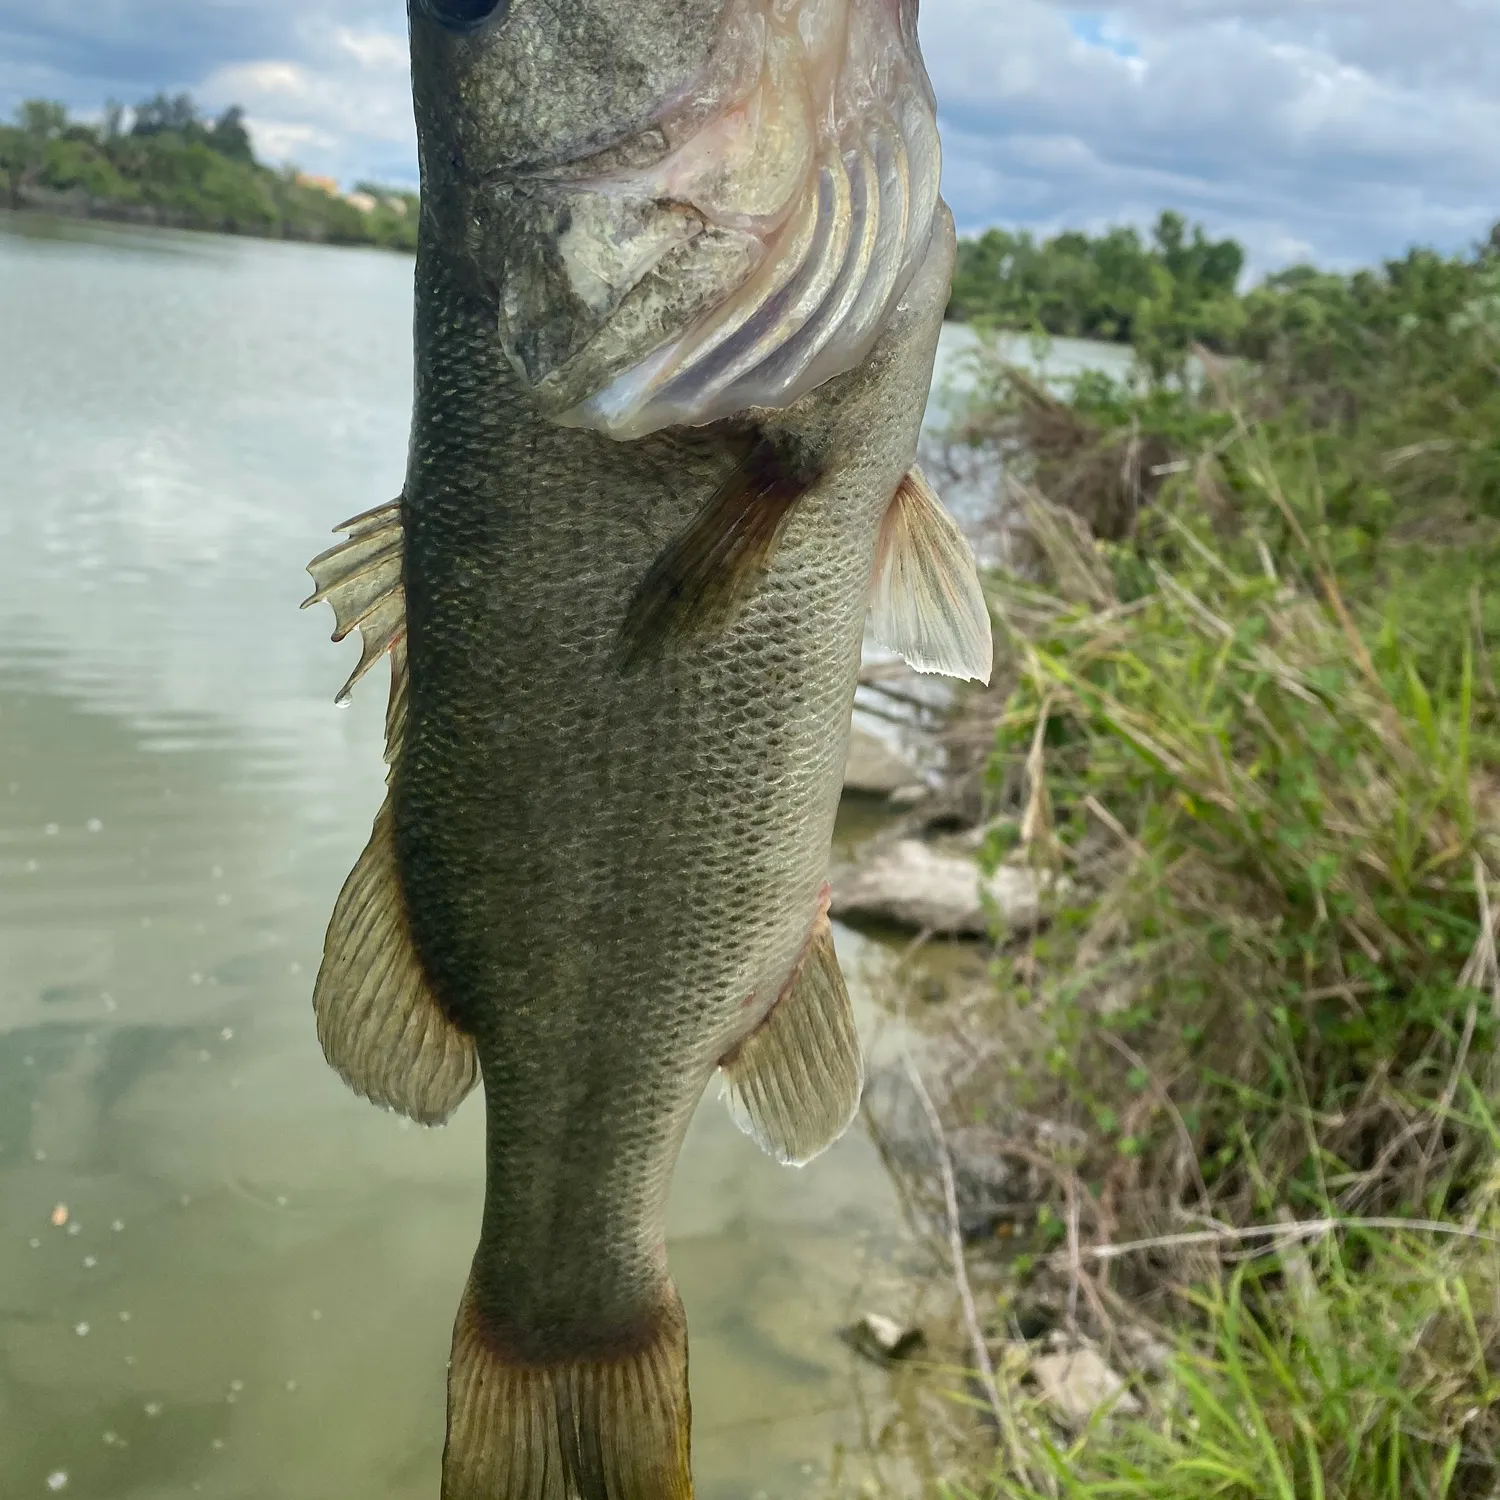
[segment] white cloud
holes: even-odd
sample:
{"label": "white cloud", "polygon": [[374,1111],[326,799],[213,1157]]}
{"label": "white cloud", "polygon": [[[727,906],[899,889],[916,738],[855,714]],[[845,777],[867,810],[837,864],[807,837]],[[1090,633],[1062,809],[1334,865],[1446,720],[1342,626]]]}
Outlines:
{"label": "white cloud", "polygon": [[253,119],[248,122],[254,149],[260,159],[274,162],[303,161],[337,151],[340,144],[338,138],[325,131],[304,123],[271,119]]}
{"label": "white cloud", "polygon": [[208,87],[214,93],[233,93],[237,98],[282,96],[305,99],[314,93],[314,77],[307,69],[288,62],[264,61],[233,66],[219,70],[210,76]]}
{"label": "white cloud", "polygon": [[301,61],[266,58],[221,67],[210,74],[200,89],[206,102],[219,107],[232,101],[242,104],[258,152],[274,161],[294,160],[303,168],[335,176],[346,184],[365,176],[394,182],[415,181],[415,152],[405,35],[381,30],[334,26],[317,28],[303,40]]}
{"label": "white cloud", "polygon": [[1338,262],[1398,253],[1411,241],[1458,245],[1481,234],[1500,213],[1495,165],[1500,159],[1500,104],[1490,95],[1495,71],[1474,67],[1474,50],[1498,64],[1496,8],[1439,0],[1418,9],[1402,0],[1134,0],[1090,10],[1045,0],[931,0],[922,13],[924,48],[944,117],[948,192],[963,227],[1022,222],[1043,228],[1154,217],[1160,207],[1177,207],[1246,242],[1262,269],[1310,254]]}
{"label": "white cloud", "polygon": [[[922,0],[921,32],[942,113],[948,196],[964,229],[999,223],[1045,228],[1150,219],[1171,206],[1243,239],[1262,268],[1308,253],[1333,262],[1367,261],[1420,241],[1459,248],[1500,216],[1500,0]],[[398,0],[171,0],[70,0],[68,7],[0,0],[0,112],[30,93],[61,97],[85,112],[111,94],[132,101],[161,88],[188,88],[213,109],[241,102],[265,151],[342,179],[414,180],[416,156]]]}
{"label": "white cloud", "polygon": [[338,45],[367,69],[405,74],[408,64],[408,49],[405,37],[396,33],[369,31],[358,31],[343,27],[336,29],[335,36]]}

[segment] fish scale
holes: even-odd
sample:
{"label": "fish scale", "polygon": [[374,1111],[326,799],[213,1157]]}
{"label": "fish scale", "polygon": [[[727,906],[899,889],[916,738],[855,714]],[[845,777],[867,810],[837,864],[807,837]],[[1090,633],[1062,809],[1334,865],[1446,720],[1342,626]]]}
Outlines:
{"label": "fish scale", "polygon": [[[715,488],[710,474],[662,504],[656,471],[627,446],[538,423],[491,352],[492,386],[471,385],[474,420],[449,418],[433,433],[420,395],[405,506],[410,695],[404,753],[393,783],[398,862],[414,944],[445,1011],[478,1041],[490,1121],[490,1197],[480,1253],[506,1271],[516,1294],[506,1322],[543,1325],[557,1311],[529,1305],[521,1265],[537,1266],[543,1303],[602,1291],[612,1252],[588,1206],[634,1226],[622,1242],[617,1317],[633,1316],[639,1240],[659,1239],[668,1163],[718,1059],[736,1037],[758,969],[800,949],[826,872],[881,502],[853,468],[835,494],[810,499],[755,600],[725,637],[628,679],[615,667],[610,646],[639,575]],[[477,358],[471,343],[485,318],[425,256],[418,274],[419,357],[437,367]],[[894,489],[907,455],[894,453],[874,493]],[[558,1193],[580,1205],[573,1218],[550,1209]],[[477,463],[495,480],[487,493],[470,482]],[[599,1150],[601,1112],[611,1121],[608,1150]],[[594,572],[588,591],[574,585],[586,562]],[[486,432],[482,460],[471,434]]]}
{"label": "fish scale", "polygon": [[[681,1142],[706,1084],[719,1071],[735,1122],[781,1161],[807,1163],[845,1129],[858,1106],[863,1062],[826,912],[826,877],[867,613],[886,641],[924,669],[988,677],[991,631],[969,548],[912,464],[953,262],[953,225],[932,181],[912,180],[910,202],[932,205],[922,240],[903,208],[904,291],[884,307],[891,264],[877,268],[878,337],[840,337],[840,319],[870,306],[826,266],[805,282],[819,350],[845,351],[819,385],[803,389],[810,351],[760,350],[760,371],[787,373],[780,403],[722,415],[725,383],[689,361],[672,380],[677,423],[636,439],[567,423],[541,399],[500,298],[508,277],[561,263],[545,236],[568,231],[544,214],[500,222],[486,208],[521,142],[534,151],[538,123],[483,103],[554,67],[552,91],[579,90],[575,116],[551,93],[539,116],[591,138],[588,70],[608,66],[596,48],[535,50],[551,12],[527,0],[483,14],[483,0],[416,0],[411,29],[424,195],[415,284],[415,398],[409,463],[399,502],[348,522],[349,537],[309,565],[342,635],[361,630],[361,667],[389,652],[388,799],[333,911],[313,1003],[327,1058],[359,1093],[429,1124],[443,1121],[482,1078],[485,1106],[485,1199],[477,1249],[454,1329],[443,1500],[686,1500],[690,1495],[686,1322],[666,1264],[664,1210]],[[651,289],[655,314],[603,326],[617,356],[641,359],[720,302],[753,323],[755,286],[730,260],[709,258]],[[873,140],[926,84],[903,9],[886,0],[850,0],[867,11],[847,35],[901,49],[884,105],[878,70],[837,125],[845,137],[867,112]],[[610,11],[611,34],[631,45],[697,0],[644,0],[633,20]],[[510,306],[556,320],[575,305],[528,294]],[[705,82],[692,105],[709,127],[732,133]],[[580,331],[557,325],[527,347],[576,347]],[[847,194],[804,201],[814,216],[852,212]],[[849,245],[847,225],[820,221],[813,244]],[[630,219],[652,245],[671,241],[637,204]],[[654,275],[628,244],[602,261]],[[586,27],[593,0],[555,23]]]}

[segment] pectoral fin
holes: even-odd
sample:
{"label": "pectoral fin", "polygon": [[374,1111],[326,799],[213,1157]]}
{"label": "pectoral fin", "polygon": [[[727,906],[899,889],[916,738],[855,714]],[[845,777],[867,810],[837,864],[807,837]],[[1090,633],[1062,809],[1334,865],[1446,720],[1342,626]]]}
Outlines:
{"label": "pectoral fin", "polygon": [[913,467],[899,485],[880,527],[872,608],[872,625],[877,639],[897,652],[916,670],[988,683],[993,670],[993,632],[972,549],[918,467]]}
{"label": "pectoral fin", "polygon": [[803,1166],[831,1144],[846,1128],[857,1112],[863,1085],[863,1061],[849,997],[835,952],[831,925],[825,911],[819,914],[796,970],[764,1022],[721,1063],[731,1116],[762,1148],[782,1162]]}
{"label": "pectoral fin", "polygon": [[377,815],[370,840],[339,895],[325,941],[324,955],[313,993],[318,1037],[330,1064],[358,1094],[428,1125],[443,1123],[478,1081],[475,1042],[449,1019],[432,992],[410,936],[395,865],[391,808],[388,799]]}
{"label": "pectoral fin", "polygon": [[765,437],[752,442],[745,456],[684,532],[670,543],[647,572],[628,609],[620,633],[621,656],[627,668],[656,655],[671,644],[710,633],[732,618],[768,567],[792,510],[817,475],[810,461]]}

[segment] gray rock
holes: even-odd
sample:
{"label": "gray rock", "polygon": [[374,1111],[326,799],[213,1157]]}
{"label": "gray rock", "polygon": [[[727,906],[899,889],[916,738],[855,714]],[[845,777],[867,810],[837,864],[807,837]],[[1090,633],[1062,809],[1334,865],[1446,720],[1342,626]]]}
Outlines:
{"label": "gray rock", "polygon": [[923,801],[930,795],[930,789],[923,783],[912,783],[912,784],[898,788],[890,794],[887,800],[893,808],[904,809],[912,807]]}
{"label": "gray rock", "polygon": [[[997,1224],[1015,1219],[1018,1209],[1032,1199],[1025,1177],[997,1148],[996,1134],[985,1126],[967,1125],[948,1129],[945,1134],[953,1174],[961,1237],[970,1243],[993,1236]],[[892,1168],[912,1181],[923,1207],[939,1228],[945,1225],[938,1149],[926,1116],[901,1066],[876,1069],[867,1082],[864,1101]]]}
{"label": "gray rock", "polygon": [[961,1235],[968,1242],[994,1236],[997,1224],[1011,1221],[1025,1196],[1025,1186],[1013,1164],[998,1152],[992,1132],[982,1126],[960,1126],[945,1132],[954,1177]]}
{"label": "gray rock", "polygon": [[1076,1428],[1087,1424],[1100,1408],[1107,1407],[1114,1413],[1136,1416],[1142,1409],[1140,1401],[1126,1386],[1124,1381],[1091,1347],[1080,1348],[1042,1355],[1031,1360],[1029,1374],[1038,1386],[1042,1398],[1064,1424]]}
{"label": "gray rock", "polygon": [[863,858],[832,873],[832,914],[842,919],[875,920],[942,935],[985,936],[990,928],[983,897],[993,900],[1001,926],[1016,933],[1034,930],[1043,913],[1038,875],[1028,868],[1004,865],[983,882],[974,861],[962,853],[947,853],[915,839],[906,839],[871,848]]}
{"label": "gray rock", "polygon": [[846,791],[885,796],[921,783],[920,773],[916,766],[896,749],[878,736],[856,725],[852,730],[843,784]]}

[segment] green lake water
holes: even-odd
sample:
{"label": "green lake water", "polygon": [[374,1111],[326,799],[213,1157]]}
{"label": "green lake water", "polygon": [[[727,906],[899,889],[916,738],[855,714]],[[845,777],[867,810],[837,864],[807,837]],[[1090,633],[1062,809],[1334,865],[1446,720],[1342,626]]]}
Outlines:
{"label": "green lake water", "polygon": [[[411,261],[390,254],[0,217],[0,1495],[153,1500],[431,1500],[436,1495],[450,1326],[475,1242],[481,1201],[482,1104],[476,1095],[443,1131],[421,1131],[356,1099],[322,1061],[308,999],[327,916],[381,798],[383,682],[366,685],[346,712],[331,705],[357,648],[328,644],[329,610],[300,611],[307,560],[327,544],[332,524],[393,496],[403,470],[408,427]],[[901,1481],[902,1393],[885,1373],[855,1359],[836,1331],[866,1306],[901,1314],[924,1260],[871,1142],[859,1126],[805,1171],[777,1167],[734,1128],[712,1088],[689,1135],[671,1197],[670,1256],[690,1316],[696,1477],[703,1500],[808,1496]],[[842,928],[837,939],[868,1036],[882,1027],[876,991],[892,954]]]}

